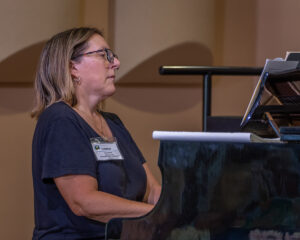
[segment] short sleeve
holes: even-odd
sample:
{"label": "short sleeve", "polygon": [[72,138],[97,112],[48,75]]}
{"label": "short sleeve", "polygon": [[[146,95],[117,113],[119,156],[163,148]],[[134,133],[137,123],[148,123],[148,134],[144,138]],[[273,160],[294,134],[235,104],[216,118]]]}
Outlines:
{"label": "short sleeve", "polygon": [[42,172],[42,179],[53,178],[65,175],[74,174],[87,174],[96,177],[96,162],[94,154],[88,137],[81,128],[73,119],[66,118],[56,120],[50,124],[46,131],[44,141],[44,148],[42,159],[43,163]]}

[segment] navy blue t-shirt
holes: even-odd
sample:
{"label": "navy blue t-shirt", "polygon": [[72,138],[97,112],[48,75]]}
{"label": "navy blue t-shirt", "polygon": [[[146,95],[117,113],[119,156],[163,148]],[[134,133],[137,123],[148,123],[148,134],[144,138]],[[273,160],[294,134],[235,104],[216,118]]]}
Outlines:
{"label": "navy blue t-shirt", "polygon": [[130,135],[120,120],[115,114],[103,112],[101,113],[107,122],[116,140],[124,160],[120,160],[98,161],[91,145],[91,138],[99,138],[100,136],[69,106],[63,102],[58,102],[47,108],[41,115],[37,123],[33,139],[32,154],[32,163],[34,194],[35,222],[35,227],[33,235],[34,240],[41,239],[45,240],[52,239],[70,239],[74,240],[81,239],[104,239],[105,231],[105,224],[83,217],[76,216],[70,209],[60,194],[53,180],[53,178],[71,174],[86,174],[95,177],[98,182],[99,190],[125,198],[137,201],[142,201],[146,187],[146,175],[142,165],[145,161],[141,153]]}

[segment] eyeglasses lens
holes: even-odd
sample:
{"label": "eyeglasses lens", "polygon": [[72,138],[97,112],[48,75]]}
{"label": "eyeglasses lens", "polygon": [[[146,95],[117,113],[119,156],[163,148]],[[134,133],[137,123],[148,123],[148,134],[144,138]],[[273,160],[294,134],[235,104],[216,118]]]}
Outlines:
{"label": "eyeglasses lens", "polygon": [[116,55],[109,49],[105,49],[106,54],[107,56],[107,60],[111,63],[115,62],[114,61],[114,58],[118,58],[117,55]]}

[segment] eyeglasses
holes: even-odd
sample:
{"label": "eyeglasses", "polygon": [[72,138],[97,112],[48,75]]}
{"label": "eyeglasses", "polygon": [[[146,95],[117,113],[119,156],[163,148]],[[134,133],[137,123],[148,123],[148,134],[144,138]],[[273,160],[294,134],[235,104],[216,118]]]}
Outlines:
{"label": "eyeglasses", "polygon": [[118,60],[118,56],[116,54],[112,53],[114,52],[110,49],[105,48],[103,49],[98,50],[85,53],[83,53],[71,58],[73,60],[79,57],[86,55],[92,55],[90,54],[105,52],[107,61],[110,63],[114,63],[114,59],[117,58]]}

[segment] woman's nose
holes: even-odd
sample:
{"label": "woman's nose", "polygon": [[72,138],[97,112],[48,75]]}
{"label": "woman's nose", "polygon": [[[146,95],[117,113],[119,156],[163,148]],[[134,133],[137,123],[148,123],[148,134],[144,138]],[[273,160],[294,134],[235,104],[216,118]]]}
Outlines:
{"label": "woman's nose", "polygon": [[119,59],[115,57],[114,60],[113,64],[113,68],[114,68],[118,69],[120,66],[120,60]]}

